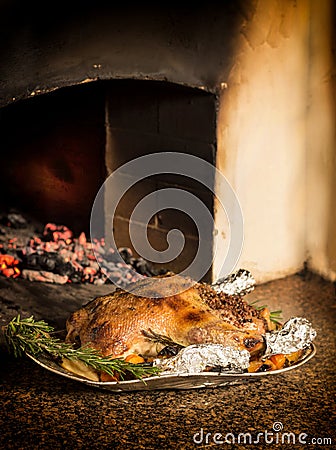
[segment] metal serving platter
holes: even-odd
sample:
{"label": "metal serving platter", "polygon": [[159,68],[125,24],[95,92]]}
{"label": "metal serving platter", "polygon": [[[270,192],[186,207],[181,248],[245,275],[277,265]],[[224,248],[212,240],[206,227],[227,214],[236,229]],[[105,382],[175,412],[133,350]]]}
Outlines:
{"label": "metal serving platter", "polygon": [[281,369],[268,372],[252,373],[241,373],[237,374],[231,373],[205,372],[196,375],[184,374],[164,374],[157,376],[148,377],[141,380],[135,380],[115,382],[100,382],[92,381],[78,375],[72,373],[59,366],[52,358],[42,354],[35,356],[27,353],[27,356],[37,364],[51,372],[69,379],[77,381],[96,388],[108,390],[114,392],[146,391],[153,390],[178,389],[193,389],[202,388],[225,387],[249,382],[266,377],[272,377],[296,369],[306,363],[313,358],[316,352],[316,347],[312,343],[301,359],[291,366]]}

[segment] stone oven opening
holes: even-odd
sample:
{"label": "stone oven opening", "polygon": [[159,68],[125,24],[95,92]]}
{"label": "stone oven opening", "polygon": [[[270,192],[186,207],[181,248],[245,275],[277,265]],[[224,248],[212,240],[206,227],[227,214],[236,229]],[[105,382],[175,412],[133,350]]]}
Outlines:
{"label": "stone oven opening", "polygon": [[[2,211],[9,211],[13,209],[42,224],[64,225],[70,229],[74,237],[83,233],[89,239],[91,209],[98,191],[108,176],[125,163],[138,157],[157,152],[179,152],[194,155],[214,165],[216,154],[216,96],[203,90],[161,81],[125,79],[98,81],[83,85],[66,87],[53,92],[17,102],[1,109],[0,118],[3,130],[2,161],[0,172],[1,191],[7,193],[2,198]],[[196,180],[179,175],[159,174],[139,181],[125,194],[117,208],[113,221],[113,233],[117,247],[129,249],[133,257],[139,257],[130,240],[129,233],[130,215],[140,200],[150,193],[169,187],[186,190],[200,198],[213,215],[213,193]],[[180,229],[185,238],[185,247],[177,258],[166,264],[154,264],[156,270],[171,270],[178,273],[187,268],[194,258],[198,247],[198,231],[194,222],[186,213],[172,209],[164,209],[153,216],[147,226],[148,241],[156,250],[161,251],[167,247],[167,234],[171,228]],[[104,238],[108,220],[108,203],[115,193],[105,189],[101,205],[102,215],[100,237]],[[212,253],[212,242],[208,241],[209,258]]]}

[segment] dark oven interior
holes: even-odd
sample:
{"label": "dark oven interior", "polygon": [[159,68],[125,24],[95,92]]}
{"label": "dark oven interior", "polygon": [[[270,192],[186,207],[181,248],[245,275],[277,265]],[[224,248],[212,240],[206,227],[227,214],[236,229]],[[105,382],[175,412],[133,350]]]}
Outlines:
{"label": "dark oven interior", "polygon": [[[83,231],[90,238],[90,217],[92,206],[98,191],[109,174],[130,160],[147,154],[159,152],[180,152],[194,155],[212,164],[215,162],[216,142],[216,96],[202,90],[166,82],[128,79],[124,80],[96,81],[88,84],[63,88],[57,91],[18,102],[3,108],[0,113],[0,119],[3,131],[0,176],[3,212],[16,210],[42,225],[50,223],[67,226],[77,238]],[[139,256],[133,249],[128,230],[130,216],[137,203],[148,194],[167,187],[181,188],[190,191],[203,201],[213,214],[213,193],[196,180],[177,175],[159,174],[139,181],[125,194],[117,208],[113,223],[113,232],[117,246],[129,248],[135,257]],[[167,247],[166,235],[171,228],[179,228],[185,236],[185,246],[180,256],[163,268],[179,272],[190,264],[197,250],[198,231],[192,219],[182,211],[167,209],[160,211],[151,218],[147,228],[148,240],[153,247],[160,251]],[[108,216],[108,202],[115,194],[106,188],[102,203],[102,216]],[[101,219],[101,238],[106,235],[107,219]],[[212,250],[209,241],[209,255]]]}

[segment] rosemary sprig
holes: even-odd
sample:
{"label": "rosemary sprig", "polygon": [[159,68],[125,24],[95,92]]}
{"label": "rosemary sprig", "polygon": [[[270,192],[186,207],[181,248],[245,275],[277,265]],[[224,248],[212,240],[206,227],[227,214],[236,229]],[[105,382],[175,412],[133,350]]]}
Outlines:
{"label": "rosemary sprig", "polygon": [[76,348],[70,343],[66,343],[58,338],[50,335],[55,330],[44,321],[35,321],[33,316],[22,320],[20,315],[12,319],[8,325],[4,327],[4,335],[8,349],[17,357],[21,356],[25,353],[36,355],[43,352],[47,353],[57,359],[67,358],[72,361],[80,361],[99,372],[105,372],[112,376],[118,373],[122,381],[127,373],[131,373],[134,378],[141,379],[152,375],[156,375],[161,371],[156,367],[150,366],[143,364],[135,364],[128,362],[123,359],[102,356],[98,351],[88,346]]}
{"label": "rosemary sprig", "polygon": [[273,310],[275,311],[270,311],[270,320],[273,322],[278,325],[282,325],[281,321],[283,320],[282,314],[282,310]]}
{"label": "rosemary sprig", "polygon": [[179,344],[171,339],[170,337],[156,333],[152,330],[148,328],[148,331],[144,330],[142,330],[142,334],[146,337],[152,341],[156,343],[159,343],[166,346],[177,346],[182,348],[184,346],[180,344]]}
{"label": "rosemary sprig", "polygon": [[[270,311],[270,320],[278,325],[281,325],[282,315],[282,310],[273,310],[275,311]],[[254,301],[249,303],[249,305],[253,307],[258,311],[259,311],[267,307],[267,305],[259,305],[257,304],[261,301],[260,300],[256,300]]]}

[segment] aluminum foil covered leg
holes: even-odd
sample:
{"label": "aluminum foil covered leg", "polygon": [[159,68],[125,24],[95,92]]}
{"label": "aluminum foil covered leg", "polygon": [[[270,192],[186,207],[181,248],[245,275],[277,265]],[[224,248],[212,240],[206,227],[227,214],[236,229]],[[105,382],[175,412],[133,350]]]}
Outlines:
{"label": "aluminum foil covered leg", "polygon": [[238,296],[241,297],[253,291],[256,283],[251,273],[247,270],[243,269],[239,269],[238,271],[225,277],[218,280],[211,285],[214,290],[219,293],[221,292],[229,296],[236,297]]}
{"label": "aluminum foil covered leg", "polygon": [[299,317],[295,317],[288,320],[279,331],[271,332],[265,334],[266,349],[264,358],[268,358],[272,355],[279,354],[289,354],[301,350],[303,350],[309,347],[316,336],[316,332],[313,328],[311,324],[307,319]]}
{"label": "aluminum foil covered leg", "polygon": [[217,367],[222,369],[220,370],[230,373],[240,373],[249,367],[249,360],[250,356],[248,350],[238,350],[231,347],[227,347],[220,344],[201,344],[197,345],[191,345],[183,349],[175,356],[169,359],[157,360],[153,364],[167,372],[194,374],[201,373],[208,367]]}

